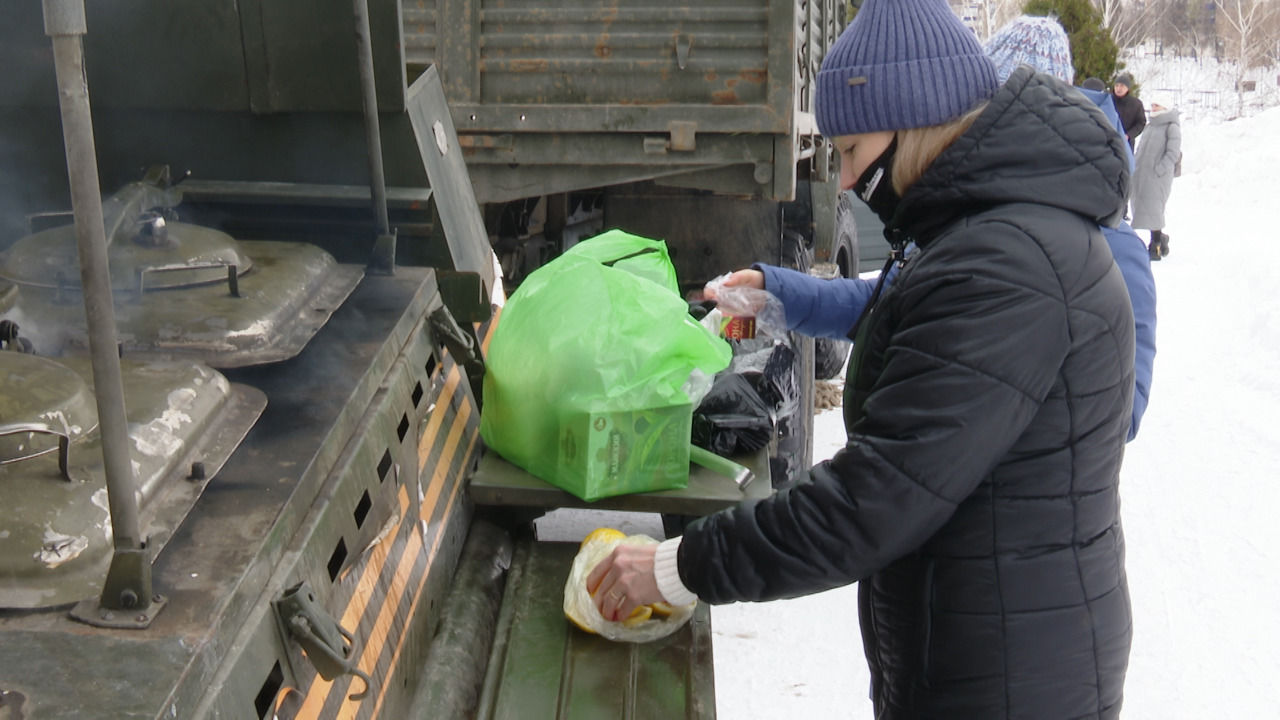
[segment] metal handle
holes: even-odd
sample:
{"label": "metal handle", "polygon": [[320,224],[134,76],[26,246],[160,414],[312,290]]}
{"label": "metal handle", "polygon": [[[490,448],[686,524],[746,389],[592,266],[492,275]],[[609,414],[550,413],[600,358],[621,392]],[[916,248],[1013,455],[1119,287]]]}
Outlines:
{"label": "metal handle", "polygon": [[[60,473],[64,479],[70,482],[72,479],[69,472],[69,457],[70,435],[67,429],[59,430],[49,425],[38,423],[9,423],[0,425],[0,436],[27,433],[38,433],[58,436],[58,463]],[[7,459],[0,459],[0,465],[23,461],[44,455],[55,450],[51,448],[20,457]]]}
{"label": "metal handle", "polygon": [[227,280],[231,296],[240,297],[238,289],[238,268],[236,264],[219,261],[201,264],[178,264],[141,267],[138,271],[138,294],[146,293],[146,276],[150,273],[158,273],[226,268],[227,272]]}

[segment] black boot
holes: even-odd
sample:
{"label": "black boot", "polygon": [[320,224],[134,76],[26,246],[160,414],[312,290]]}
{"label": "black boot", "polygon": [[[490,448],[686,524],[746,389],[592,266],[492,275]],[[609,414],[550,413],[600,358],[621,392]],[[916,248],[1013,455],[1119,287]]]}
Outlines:
{"label": "black boot", "polygon": [[1161,257],[1167,256],[1169,253],[1169,236],[1161,231],[1159,247]]}
{"label": "black boot", "polygon": [[1160,260],[1162,256],[1161,249],[1161,240],[1162,232],[1152,229],[1150,242],[1148,243],[1149,257],[1151,261],[1156,261]]}

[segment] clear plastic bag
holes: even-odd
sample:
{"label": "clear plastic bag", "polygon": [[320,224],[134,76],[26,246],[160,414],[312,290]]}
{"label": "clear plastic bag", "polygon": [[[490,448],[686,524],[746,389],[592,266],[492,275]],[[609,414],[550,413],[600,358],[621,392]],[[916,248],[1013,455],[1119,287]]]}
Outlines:
{"label": "clear plastic bag", "polygon": [[716,300],[716,308],[726,317],[755,318],[755,338],[780,338],[786,334],[785,312],[781,302],[777,297],[765,290],[743,286],[725,286],[724,283],[733,273],[727,273],[710,280],[705,286],[705,293]]}
{"label": "clear plastic bag", "polygon": [[639,534],[617,539],[587,539],[575,557],[565,586],[563,608],[567,618],[584,631],[593,632],[613,641],[642,643],[652,641],[672,634],[690,620],[697,602],[683,606],[668,606],[671,612],[665,616],[655,611],[649,619],[630,624],[605,620],[595,605],[586,587],[586,578],[599,562],[605,559],[617,545],[624,543],[636,545],[657,545],[658,541],[646,535]]}

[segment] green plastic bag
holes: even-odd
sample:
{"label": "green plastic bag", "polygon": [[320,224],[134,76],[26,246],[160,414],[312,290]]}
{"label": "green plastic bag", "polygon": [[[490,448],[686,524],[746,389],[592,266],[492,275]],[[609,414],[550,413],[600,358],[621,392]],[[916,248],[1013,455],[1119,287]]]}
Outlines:
{"label": "green plastic bag", "polygon": [[[709,387],[712,377],[731,362],[731,348],[688,315],[688,306],[673,287],[657,281],[652,266],[638,274],[610,263],[656,242],[632,236],[636,242],[618,243],[625,238],[611,237],[619,252],[598,254],[588,240],[529,275],[504,306],[488,349],[480,431],[486,445],[511,463],[585,500],[636,492],[680,488],[687,486],[692,409]],[[671,269],[664,242],[660,253],[645,252],[646,263],[656,258]]]}
{"label": "green plastic bag", "polygon": [[566,254],[590,258],[608,266],[625,270],[658,283],[677,295],[679,291],[676,273],[664,241],[645,238],[614,229],[578,243],[568,250]]}

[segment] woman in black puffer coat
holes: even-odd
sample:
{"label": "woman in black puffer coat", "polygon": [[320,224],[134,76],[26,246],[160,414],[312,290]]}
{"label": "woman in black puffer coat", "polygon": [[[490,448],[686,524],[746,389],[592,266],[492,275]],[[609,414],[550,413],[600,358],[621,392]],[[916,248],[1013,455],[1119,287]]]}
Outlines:
{"label": "woman in black puffer coat", "polygon": [[918,247],[858,323],[845,393],[848,445],[793,488],[693,522],[684,535],[652,548],[620,548],[587,578],[603,615],[614,618],[653,600],[727,602],[793,597],[859,581],[859,611],[877,718],[1113,718],[1119,715],[1131,634],[1117,481],[1132,403],[1134,332],[1127,291],[1098,225],[1121,219],[1129,178],[1123,142],[1089,100],[1056,79],[1021,67],[999,88],[976,42],[941,0],[869,0],[829,54],[819,78],[818,124],[842,154],[842,181],[883,217],[898,249],[913,240]]}

